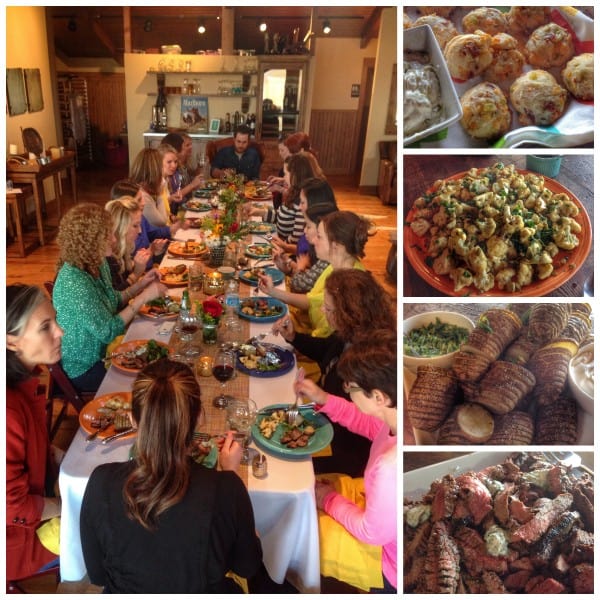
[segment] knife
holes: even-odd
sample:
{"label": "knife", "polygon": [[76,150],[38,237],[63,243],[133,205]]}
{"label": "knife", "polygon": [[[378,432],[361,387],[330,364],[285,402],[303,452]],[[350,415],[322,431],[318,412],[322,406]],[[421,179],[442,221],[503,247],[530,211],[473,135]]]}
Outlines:
{"label": "knife", "polygon": [[137,428],[133,427],[132,427],[128,429],[117,433],[102,440],[102,444],[106,444],[112,441],[122,437],[131,433],[137,432]]}
{"label": "knife", "polygon": [[114,419],[110,418],[95,431],[86,437],[86,442],[90,442],[94,440],[99,434],[100,433],[106,430],[109,426],[113,424],[113,420]]}

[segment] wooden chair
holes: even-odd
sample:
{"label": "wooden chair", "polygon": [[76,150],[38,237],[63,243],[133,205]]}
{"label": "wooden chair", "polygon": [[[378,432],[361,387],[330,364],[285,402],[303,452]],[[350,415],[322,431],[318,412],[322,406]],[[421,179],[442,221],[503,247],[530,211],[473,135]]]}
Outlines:
{"label": "wooden chair", "polygon": [[29,576],[19,580],[6,580],[6,594],[39,593],[56,593],[60,579],[60,566],[55,566],[43,571],[35,573]]}
{"label": "wooden chair", "polygon": [[[206,145],[206,156],[211,166],[217,153],[217,152],[223,148],[235,145],[234,144],[234,137],[217,140],[211,140]],[[264,162],[266,155],[266,151],[263,143],[251,139],[249,142],[249,147],[256,149],[260,158],[261,166]]]}
{"label": "wooden chair", "polygon": [[379,150],[380,158],[377,191],[379,197],[384,205],[397,204],[397,141],[379,141]]}
{"label": "wooden chair", "polygon": [[54,285],[54,281],[52,281],[46,280],[48,281],[44,281],[43,285],[51,300],[52,300],[52,297]]}
{"label": "wooden chair", "polygon": [[[92,392],[81,393],[76,390],[72,383],[60,364],[60,362],[46,367],[48,374],[48,380],[46,396],[46,410],[47,426],[50,440],[52,441],[66,415],[69,404],[79,413],[85,404],[95,396]],[[61,406],[56,419],[53,420],[54,404],[55,400],[61,402]]]}
{"label": "wooden chair", "polygon": [[10,235],[14,240],[17,246],[19,257],[26,257],[26,252],[22,226],[22,219],[19,204],[19,200],[16,193],[7,193],[6,196],[7,209],[9,214],[7,214],[7,225]]}

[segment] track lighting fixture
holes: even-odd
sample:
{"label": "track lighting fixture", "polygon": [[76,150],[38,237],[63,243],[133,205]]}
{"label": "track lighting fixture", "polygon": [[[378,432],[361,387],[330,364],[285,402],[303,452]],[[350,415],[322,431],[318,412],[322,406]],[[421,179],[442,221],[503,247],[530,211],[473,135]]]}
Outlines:
{"label": "track lighting fixture", "polygon": [[151,32],[153,24],[151,19],[146,19],[144,23],[144,27],[143,28],[145,32]]}
{"label": "track lighting fixture", "polygon": [[200,21],[198,25],[198,32],[199,34],[203,34],[206,32],[206,28],[204,22],[202,21]]}
{"label": "track lighting fixture", "polygon": [[322,32],[326,35],[330,34],[331,30],[331,25],[329,21],[330,20],[325,20],[323,24]]}
{"label": "track lighting fixture", "polygon": [[264,20],[259,22],[259,28],[260,32],[265,32],[267,29],[267,25],[265,21]]}
{"label": "track lighting fixture", "polygon": [[67,27],[69,31],[74,32],[77,30],[77,24],[74,18],[71,18],[68,22],[68,23]]}

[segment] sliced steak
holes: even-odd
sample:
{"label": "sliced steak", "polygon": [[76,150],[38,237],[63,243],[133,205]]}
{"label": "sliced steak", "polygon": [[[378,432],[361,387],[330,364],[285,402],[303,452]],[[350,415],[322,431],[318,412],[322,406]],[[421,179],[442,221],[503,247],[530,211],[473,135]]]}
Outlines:
{"label": "sliced steak", "polygon": [[562,513],[571,507],[573,500],[573,496],[569,493],[561,494],[551,501],[542,503],[537,512],[531,520],[514,531],[511,536],[511,542],[517,543],[519,542],[532,543],[540,539],[548,529],[552,522]]}

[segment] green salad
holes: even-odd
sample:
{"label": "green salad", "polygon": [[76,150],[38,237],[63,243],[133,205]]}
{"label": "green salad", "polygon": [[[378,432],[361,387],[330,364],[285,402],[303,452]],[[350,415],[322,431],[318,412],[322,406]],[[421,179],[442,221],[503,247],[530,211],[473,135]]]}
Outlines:
{"label": "green salad", "polygon": [[459,349],[462,344],[467,340],[469,333],[467,328],[442,322],[437,316],[435,322],[416,328],[412,330],[403,336],[403,341],[404,355],[414,357],[432,357],[439,356],[451,353]]}

